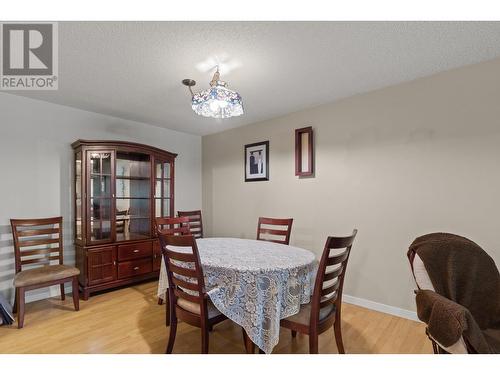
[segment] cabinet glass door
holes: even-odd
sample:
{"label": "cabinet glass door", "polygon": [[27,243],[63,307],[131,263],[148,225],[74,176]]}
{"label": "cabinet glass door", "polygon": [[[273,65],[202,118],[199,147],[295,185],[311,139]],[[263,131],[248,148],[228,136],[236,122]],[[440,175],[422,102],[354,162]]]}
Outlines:
{"label": "cabinet glass door", "polygon": [[172,196],[171,187],[172,164],[169,162],[158,160],[155,163],[155,210],[155,217],[163,217],[174,216],[172,203],[171,200]]}
{"label": "cabinet glass door", "polygon": [[112,159],[113,151],[88,151],[89,169],[89,185],[87,190],[89,201],[89,233],[91,242],[104,242],[112,239],[112,224],[111,220],[112,206],[112,167],[113,161]]}
{"label": "cabinet glass door", "polygon": [[116,161],[116,214],[115,218],[116,238],[117,241],[140,239],[149,238],[151,234],[151,210],[150,206],[151,198],[151,165],[150,156],[147,154],[123,152],[117,152]]}

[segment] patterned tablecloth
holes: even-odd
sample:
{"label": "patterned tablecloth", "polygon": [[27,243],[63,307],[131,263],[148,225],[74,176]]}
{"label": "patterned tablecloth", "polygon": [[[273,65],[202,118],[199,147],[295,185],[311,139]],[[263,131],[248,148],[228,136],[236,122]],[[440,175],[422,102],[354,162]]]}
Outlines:
{"label": "patterned tablecloth", "polygon": [[[233,238],[204,238],[197,241],[208,294],[215,306],[229,318],[244,328],[251,340],[265,352],[270,353],[279,340],[280,319],[296,314],[300,310],[300,305],[308,303],[314,287],[314,281],[317,265],[314,254],[310,251],[295,247],[268,242]],[[162,261],[158,292],[158,296],[163,298],[168,287],[165,265]]]}

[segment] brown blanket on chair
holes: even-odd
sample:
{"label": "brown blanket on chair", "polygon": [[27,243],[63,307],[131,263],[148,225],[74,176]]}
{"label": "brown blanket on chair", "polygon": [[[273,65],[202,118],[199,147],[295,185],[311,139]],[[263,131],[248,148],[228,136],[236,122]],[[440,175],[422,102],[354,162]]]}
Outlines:
{"label": "brown blanket on chair", "polygon": [[429,334],[442,344],[448,347],[454,343],[463,335],[469,345],[478,353],[500,353],[500,274],[492,258],[474,242],[464,237],[446,233],[433,233],[416,238],[410,246],[409,253],[417,253],[422,260],[436,292],[428,291],[417,291],[417,313],[420,319],[428,324]]}

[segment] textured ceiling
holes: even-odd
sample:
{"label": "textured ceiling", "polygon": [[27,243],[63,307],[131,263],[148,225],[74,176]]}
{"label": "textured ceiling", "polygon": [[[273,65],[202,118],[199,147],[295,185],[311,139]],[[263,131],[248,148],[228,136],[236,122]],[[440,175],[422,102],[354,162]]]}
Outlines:
{"label": "textured ceiling", "polygon": [[[59,26],[59,91],[20,92],[16,94],[195,134],[205,135],[271,118],[345,97],[403,82],[460,66],[500,57],[500,22],[61,22]],[[246,113],[238,118],[218,120],[199,117],[190,109],[190,96],[181,81],[184,77],[197,80],[196,90],[208,87],[212,72],[211,67],[218,61],[221,66],[221,78],[242,95]]]}

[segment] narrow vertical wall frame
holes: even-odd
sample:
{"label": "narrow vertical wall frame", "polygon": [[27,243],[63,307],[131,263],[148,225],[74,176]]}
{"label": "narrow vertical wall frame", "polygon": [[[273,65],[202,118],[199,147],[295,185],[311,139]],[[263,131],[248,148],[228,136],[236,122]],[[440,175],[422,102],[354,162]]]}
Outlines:
{"label": "narrow vertical wall frame", "polygon": [[314,162],[313,158],[314,154],[313,149],[314,142],[313,141],[313,131],[312,127],[303,127],[305,128],[295,129],[295,176],[314,176]]}

